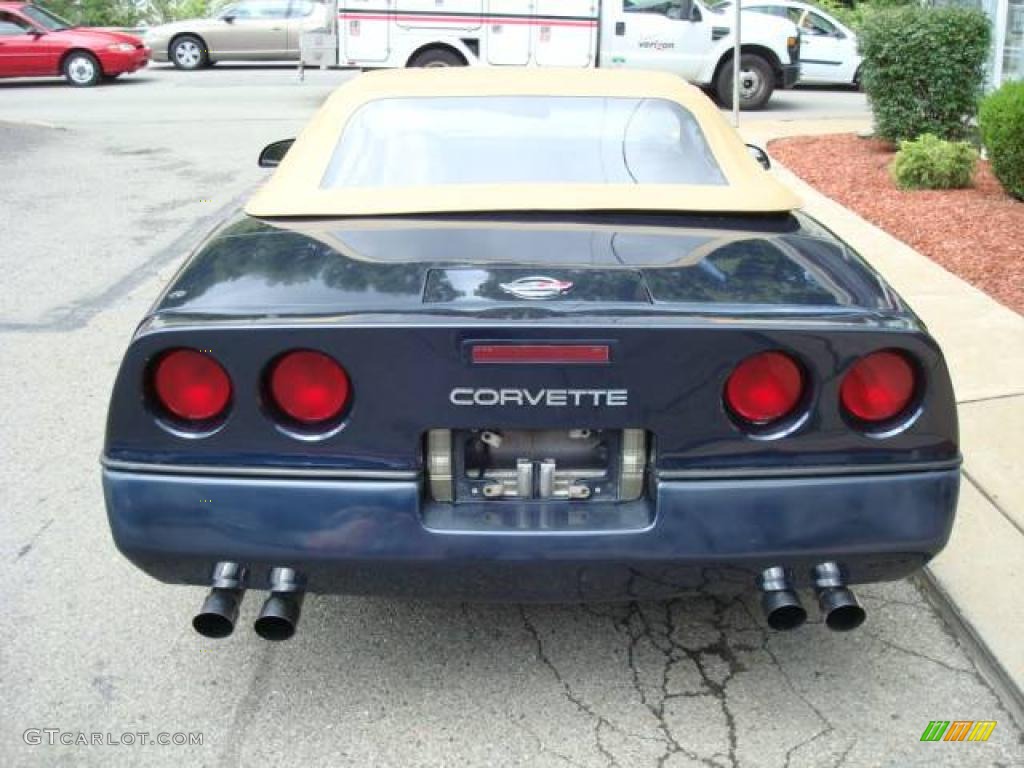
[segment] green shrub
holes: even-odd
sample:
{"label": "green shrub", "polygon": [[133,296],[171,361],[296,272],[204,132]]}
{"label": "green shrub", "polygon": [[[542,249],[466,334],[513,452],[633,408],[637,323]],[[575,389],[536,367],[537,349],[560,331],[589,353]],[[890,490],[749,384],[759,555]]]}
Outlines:
{"label": "green shrub", "polygon": [[858,38],[864,60],[862,82],[873,110],[877,136],[890,141],[908,140],[928,132],[946,139],[962,139],[970,134],[970,122],[975,115],[982,86],[990,36],[989,21],[981,10],[949,7],[937,8],[909,6],[875,11],[864,19]]}
{"label": "green shrub", "polygon": [[925,134],[914,141],[903,141],[890,167],[890,173],[900,189],[955,189],[970,186],[978,158],[978,152],[967,142],[952,142],[943,140],[931,134]]}
{"label": "green shrub", "polygon": [[1006,83],[982,102],[979,117],[982,141],[987,151],[995,175],[1008,194],[1024,201],[1024,80]]}

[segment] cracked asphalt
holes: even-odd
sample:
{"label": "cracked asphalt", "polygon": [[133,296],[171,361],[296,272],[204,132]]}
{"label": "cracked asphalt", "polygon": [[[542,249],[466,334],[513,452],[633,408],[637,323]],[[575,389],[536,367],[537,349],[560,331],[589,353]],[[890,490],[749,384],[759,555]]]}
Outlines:
{"label": "cracked asphalt", "polygon": [[[577,606],[469,605],[315,596],[307,600],[299,633],[289,644],[264,644],[249,630],[259,597],[248,597],[235,636],[219,643],[195,636],[188,625],[203,591],[158,584],[137,571],[115,552],[107,530],[97,464],[110,385],[133,327],[195,241],[261,179],[254,157],[265,142],[293,135],[331,87],[347,74],[311,72],[301,86],[290,70],[221,67],[192,75],[159,69],[85,92],[53,83],[0,82],[0,350],[0,482],[3,516],[0,556],[5,632],[0,658],[5,711],[0,732],[0,765],[637,766],[747,768],[779,766],[1018,766],[1024,764],[1024,740],[988,684],[912,581],[860,588],[869,621],[854,634],[830,634],[816,617],[796,633],[772,633],[759,615],[757,596],[725,574],[697,593],[670,602]],[[200,733],[202,745],[79,744],[31,744],[30,728],[121,741],[125,734]],[[928,721],[936,719],[998,720],[998,726],[985,744],[919,742]],[[863,107],[859,93],[787,93],[793,109],[816,109],[816,97],[852,111]]]}

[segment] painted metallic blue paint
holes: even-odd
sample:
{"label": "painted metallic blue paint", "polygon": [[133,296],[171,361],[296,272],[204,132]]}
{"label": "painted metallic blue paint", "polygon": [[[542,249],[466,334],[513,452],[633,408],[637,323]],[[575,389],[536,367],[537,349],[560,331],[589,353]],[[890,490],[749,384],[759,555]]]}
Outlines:
{"label": "painted metallic blue paint", "polygon": [[672,594],[701,585],[716,568],[753,578],[769,564],[792,568],[798,584],[806,584],[811,567],[823,561],[839,561],[851,582],[899,578],[920,567],[944,546],[951,530],[959,483],[957,470],[832,478],[800,478],[732,481],[660,481],[652,488],[653,525],[633,532],[561,533],[542,532],[462,533],[432,531],[423,525],[423,498],[417,482],[281,480],[153,475],[106,470],[103,477],[110,522],[118,548],[138,566],[163,581],[205,584],[212,561],[232,560],[250,567],[254,587],[261,587],[271,566],[288,566],[307,574],[310,591],[512,600],[628,599],[638,595]]}
{"label": "painted metallic blue paint", "polygon": [[[921,331],[842,327],[812,328],[805,321],[756,323],[690,320],[632,325],[596,318],[570,327],[541,321],[514,327],[505,322],[429,326],[415,323],[371,327],[320,320],[260,327],[207,324],[155,329],[138,336],[126,356],[114,390],[108,425],[107,457],[124,461],[249,466],[329,467],[338,469],[418,471],[422,466],[422,435],[434,428],[644,428],[658,440],[658,469],[815,466],[952,460],[958,456],[952,390],[938,347]],[[342,429],[322,440],[299,440],[278,428],[265,404],[262,383],[270,360],[296,346],[326,351],[346,367],[353,385],[353,403]],[[222,428],[202,439],[184,439],[166,428],[143,393],[149,367],[162,351],[181,345],[211,350],[235,382],[234,400]],[[727,415],[721,400],[725,381],[737,361],[764,349],[785,349],[802,361],[810,374],[811,387],[803,424],[784,440],[754,440],[744,434]],[[837,408],[842,374],[864,353],[891,346],[906,350],[921,363],[928,403],[910,429],[883,441],[862,434],[847,425]],[[473,366],[462,351],[467,340],[535,342],[554,338],[612,343],[612,363],[605,366]],[[625,407],[469,407],[453,405],[448,398],[453,387],[538,388],[550,387],[627,389],[629,401]]]}
{"label": "painted metallic blue paint", "polygon": [[[911,573],[942,547],[950,530],[957,492],[958,435],[953,390],[941,352],[922,324],[875,272],[834,235],[806,216],[494,215],[404,220],[269,223],[241,217],[217,231],[196,250],[139,327],[121,365],[111,401],[104,454],[109,466],[139,464],[179,473],[104,471],[109,518],[118,546],[139,566],[166,582],[204,583],[215,561],[239,560],[261,574],[272,566],[293,566],[307,573],[311,590],[513,599],[625,598],[678,592],[734,568],[743,579],[770,565],[790,565],[800,580],[822,559],[838,560],[854,582],[892,579]],[[656,447],[646,504],[654,525],[640,532],[487,534],[431,530],[423,525],[423,437],[429,429],[643,428]],[[341,426],[323,435],[298,435],[280,427],[265,400],[268,363],[294,347],[324,350],[345,365],[353,383],[353,403]],[[738,427],[722,405],[723,384],[738,360],[771,348],[796,356],[807,373],[808,393],[780,439],[760,439]],[[166,420],[148,392],[150,367],[163,351],[179,346],[210,350],[233,379],[234,393],[227,416],[198,435]],[[883,348],[902,349],[917,362],[923,385],[909,415],[885,438],[866,434],[843,418],[838,405],[841,378],[861,355]],[[461,407],[448,399],[452,387],[627,389],[628,405],[621,407]],[[473,342],[552,342],[608,344],[612,361],[602,366],[473,366],[465,351]],[[537,273],[575,283],[572,292],[544,301],[519,300],[501,291],[500,284]],[[269,478],[277,470],[407,474],[407,480]],[[742,479],[667,479],[726,472]]]}
{"label": "painted metallic blue paint", "polygon": [[[853,312],[908,316],[907,310],[874,272],[844,244],[807,216],[745,217],[594,215],[575,220],[538,216],[506,222],[501,216],[451,222],[439,217],[421,221],[394,220],[382,228],[380,221],[290,223],[287,228],[244,217],[226,225],[197,250],[153,311],[158,317],[286,317],[341,314],[350,319],[375,313],[474,318],[486,310],[488,318],[505,320],[595,313],[659,315],[716,313],[771,314],[781,309],[819,315]],[[576,283],[571,293],[528,306],[498,291],[499,284],[540,270],[555,277],[566,277]]]}

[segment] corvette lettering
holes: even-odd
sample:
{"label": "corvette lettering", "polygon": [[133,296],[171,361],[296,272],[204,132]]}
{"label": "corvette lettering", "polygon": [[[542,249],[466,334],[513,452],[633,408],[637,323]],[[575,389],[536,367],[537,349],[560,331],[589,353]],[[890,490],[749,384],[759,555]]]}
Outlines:
{"label": "corvette lettering", "polygon": [[452,389],[449,398],[451,403],[458,406],[505,406],[550,407],[611,407],[626,406],[628,402],[628,390],[622,389],[500,389],[463,387]]}

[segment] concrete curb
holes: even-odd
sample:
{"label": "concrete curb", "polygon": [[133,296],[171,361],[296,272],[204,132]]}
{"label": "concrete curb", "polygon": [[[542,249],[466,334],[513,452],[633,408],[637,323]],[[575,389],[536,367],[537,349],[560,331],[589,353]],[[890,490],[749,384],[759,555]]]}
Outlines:
{"label": "concrete curb", "polygon": [[997,656],[987,644],[977,628],[959,610],[956,602],[944,588],[941,582],[935,577],[930,568],[926,567],[915,580],[928,601],[955,635],[980,673],[1007,709],[1008,713],[1018,725],[1024,724],[1024,692],[1016,684]]}

